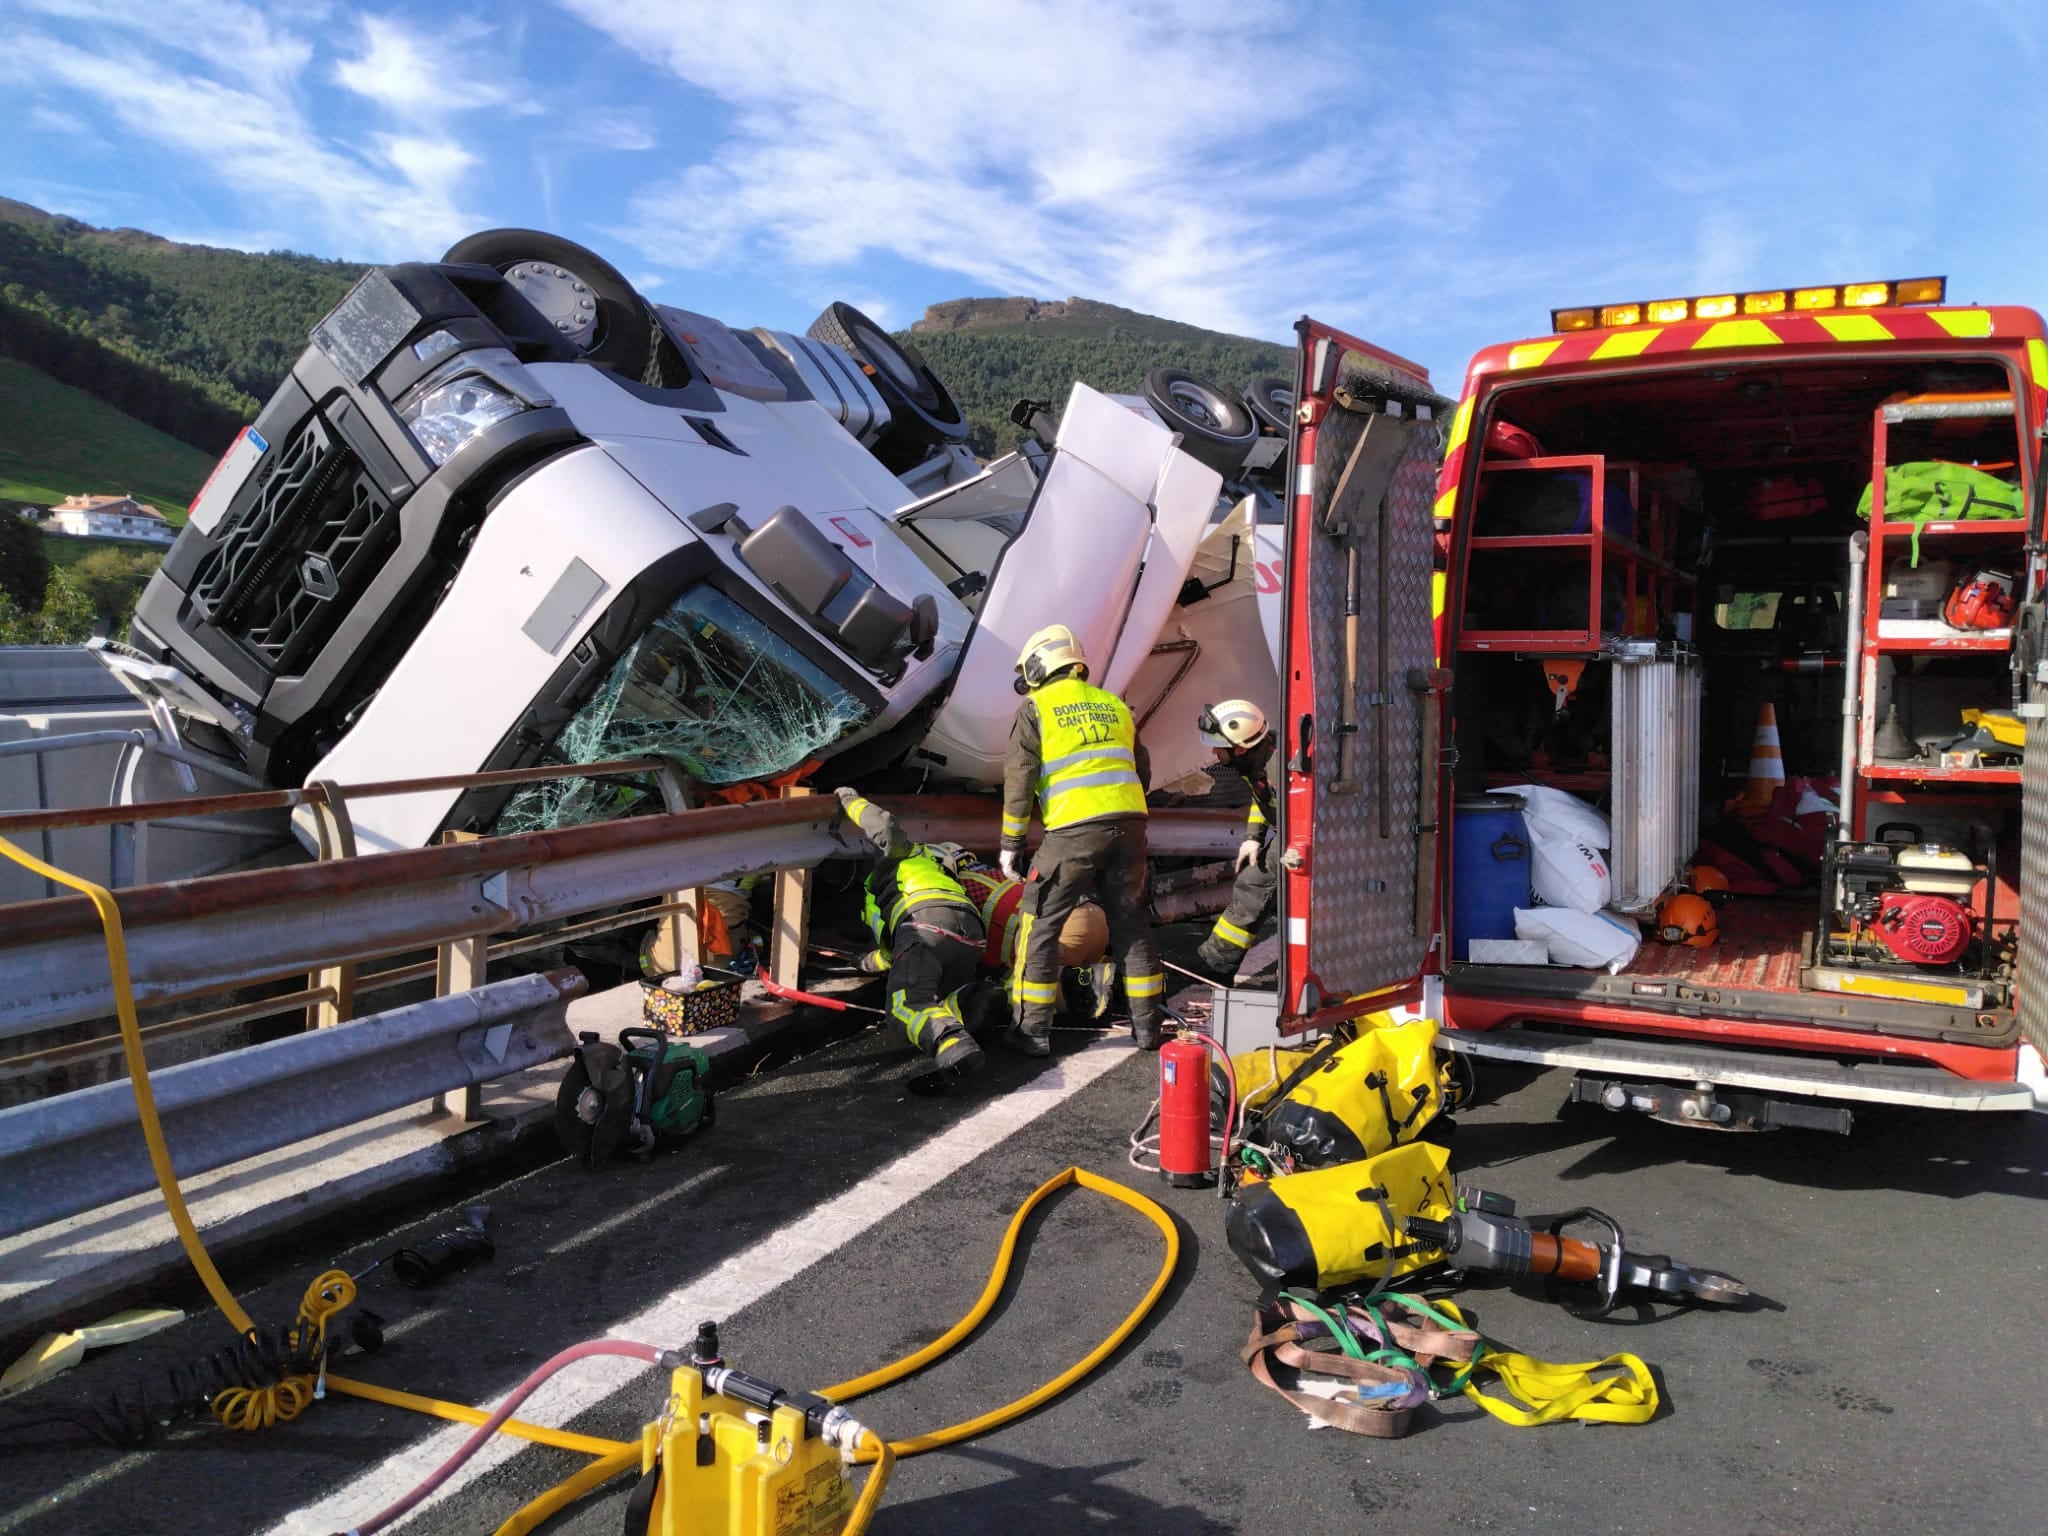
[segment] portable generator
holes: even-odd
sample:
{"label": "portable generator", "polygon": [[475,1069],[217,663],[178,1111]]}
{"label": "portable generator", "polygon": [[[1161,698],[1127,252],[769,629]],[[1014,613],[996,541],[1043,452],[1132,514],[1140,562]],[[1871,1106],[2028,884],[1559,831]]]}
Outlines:
{"label": "portable generator", "polygon": [[1922,839],[1919,828],[1895,822],[1879,827],[1876,841],[1835,840],[1826,844],[1821,881],[1821,913],[1815,948],[1815,965],[1856,970],[1910,969],[1912,975],[1972,976],[1992,985],[2001,979],[2003,955],[1994,938],[1987,905],[1996,889],[1996,859],[1987,837],[1982,859],[1958,849]]}

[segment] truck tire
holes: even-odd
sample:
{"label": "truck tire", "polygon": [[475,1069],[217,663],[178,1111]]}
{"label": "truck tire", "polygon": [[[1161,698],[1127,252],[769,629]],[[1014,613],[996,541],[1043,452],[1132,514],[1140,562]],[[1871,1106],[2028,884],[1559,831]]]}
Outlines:
{"label": "truck tire", "polygon": [[1229,479],[1243,464],[1260,430],[1246,406],[1213,384],[1183,370],[1163,367],[1152,370],[1146,378],[1143,395],[1169,429],[1182,435],[1182,451]]}
{"label": "truck tire", "polygon": [[[578,343],[585,360],[637,381],[643,381],[655,360],[659,329],[648,306],[626,278],[600,256],[577,243],[544,232],[515,228],[485,230],[460,240],[443,255],[443,262],[487,265],[509,275],[550,321],[558,318],[549,300],[557,300],[572,315],[582,296],[594,301],[595,323],[589,334]],[[513,269],[537,267],[553,270],[535,274],[537,287],[521,282]]]}
{"label": "truck tire", "polygon": [[1289,435],[1295,406],[1293,381],[1270,375],[1255,377],[1245,388],[1243,398],[1245,405],[1262,428],[1274,434],[1284,436]]}
{"label": "truck tire", "polygon": [[870,318],[846,303],[834,302],[811,324],[806,335],[850,353],[890,409],[891,424],[872,450],[894,473],[906,470],[925,460],[933,448],[965,441],[969,431],[962,410],[917,348],[898,342]]}

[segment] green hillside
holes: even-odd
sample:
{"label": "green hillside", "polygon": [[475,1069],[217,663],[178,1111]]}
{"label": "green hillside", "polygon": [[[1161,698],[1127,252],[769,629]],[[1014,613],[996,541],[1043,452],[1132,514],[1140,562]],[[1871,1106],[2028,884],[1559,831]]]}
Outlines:
{"label": "green hillside", "polygon": [[0,197],[0,301],[51,318],[66,328],[201,387],[210,398],[250,416],[303,349],[311,326],[334,305],[366,268],[287,252],[259,254],[176,243],[133,229],[105,230]]}
{"label": "green hillside", "polygon": [[[258,254],[183,245],[132,229],[106,230],[0,197],[0,352],[214,456],[257,409],[302,350],[309,330],[365,269],[359,265],[284,252]],[[1062,401],[1077,379],[1109,392],[1137,392],[1151,368],[1174,365],[1233,389],[1259,373],[1291,373],[1291,347],[1207,330],[1085,299],[978,298],[935,303],[908,333],[967,411],[977,450],[1007,449],[1019,435],[1007,418],[1011,403],[1024,396]],[[0,473],[32,487],[70,483],[0,455]],[[41,453],[34,437],[9,431],[6,447]]]}
{"label": "green hillside", "polygon": [[48,506],[73,493],[131,493],[181,524],[187,506],[211,471],[211,457],[139,422],[103,402],[12,359],[0,358],[0,499]]}
{"label": "green hillside", "polygon": [[1008,419],[1009,407],[1019,398],[1050,398],[1058,408],[1076,380],[1110,393],[1137,393],[1149,371],[1162,365],[1180,368],[1233,390],[1260,374],[1292,375],[1292,347],[1212,331],[1086,299],[970,298],[935,304],[901,337],[919,348],[968,414],[977,450],[986,453],[1012,446],[1018,434]]}

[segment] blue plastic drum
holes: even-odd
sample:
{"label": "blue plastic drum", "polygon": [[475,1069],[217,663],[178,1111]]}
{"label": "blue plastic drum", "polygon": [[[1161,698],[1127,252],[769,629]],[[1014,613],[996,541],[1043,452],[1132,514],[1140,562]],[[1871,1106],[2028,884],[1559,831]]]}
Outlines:
{"label": "blue plastic drum", "polygon": [[1474,939],[1515,939],[1514,910],[1532,907],[1532,850],[1524,822],[1521,800],[1513,796],[1483,795],[1459,799],[1454,806],[1451,884],[1451,949],[1455,962],[1469,962],[1469,943]]}

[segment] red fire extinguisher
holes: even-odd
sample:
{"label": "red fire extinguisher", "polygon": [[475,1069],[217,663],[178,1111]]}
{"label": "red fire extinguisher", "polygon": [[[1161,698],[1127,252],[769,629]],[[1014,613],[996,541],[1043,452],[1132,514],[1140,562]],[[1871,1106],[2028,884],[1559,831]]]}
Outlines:
{"label": "red fire extinguisher", "polygon": [[1164,1042],[1158,1053],[1160,1078],[1158,1155],[1161,1175],[1169,1184],[1185,1187],[1205,1185],[1213,1175],[1208,1048],[1198,1037],[1183,1035]]}

